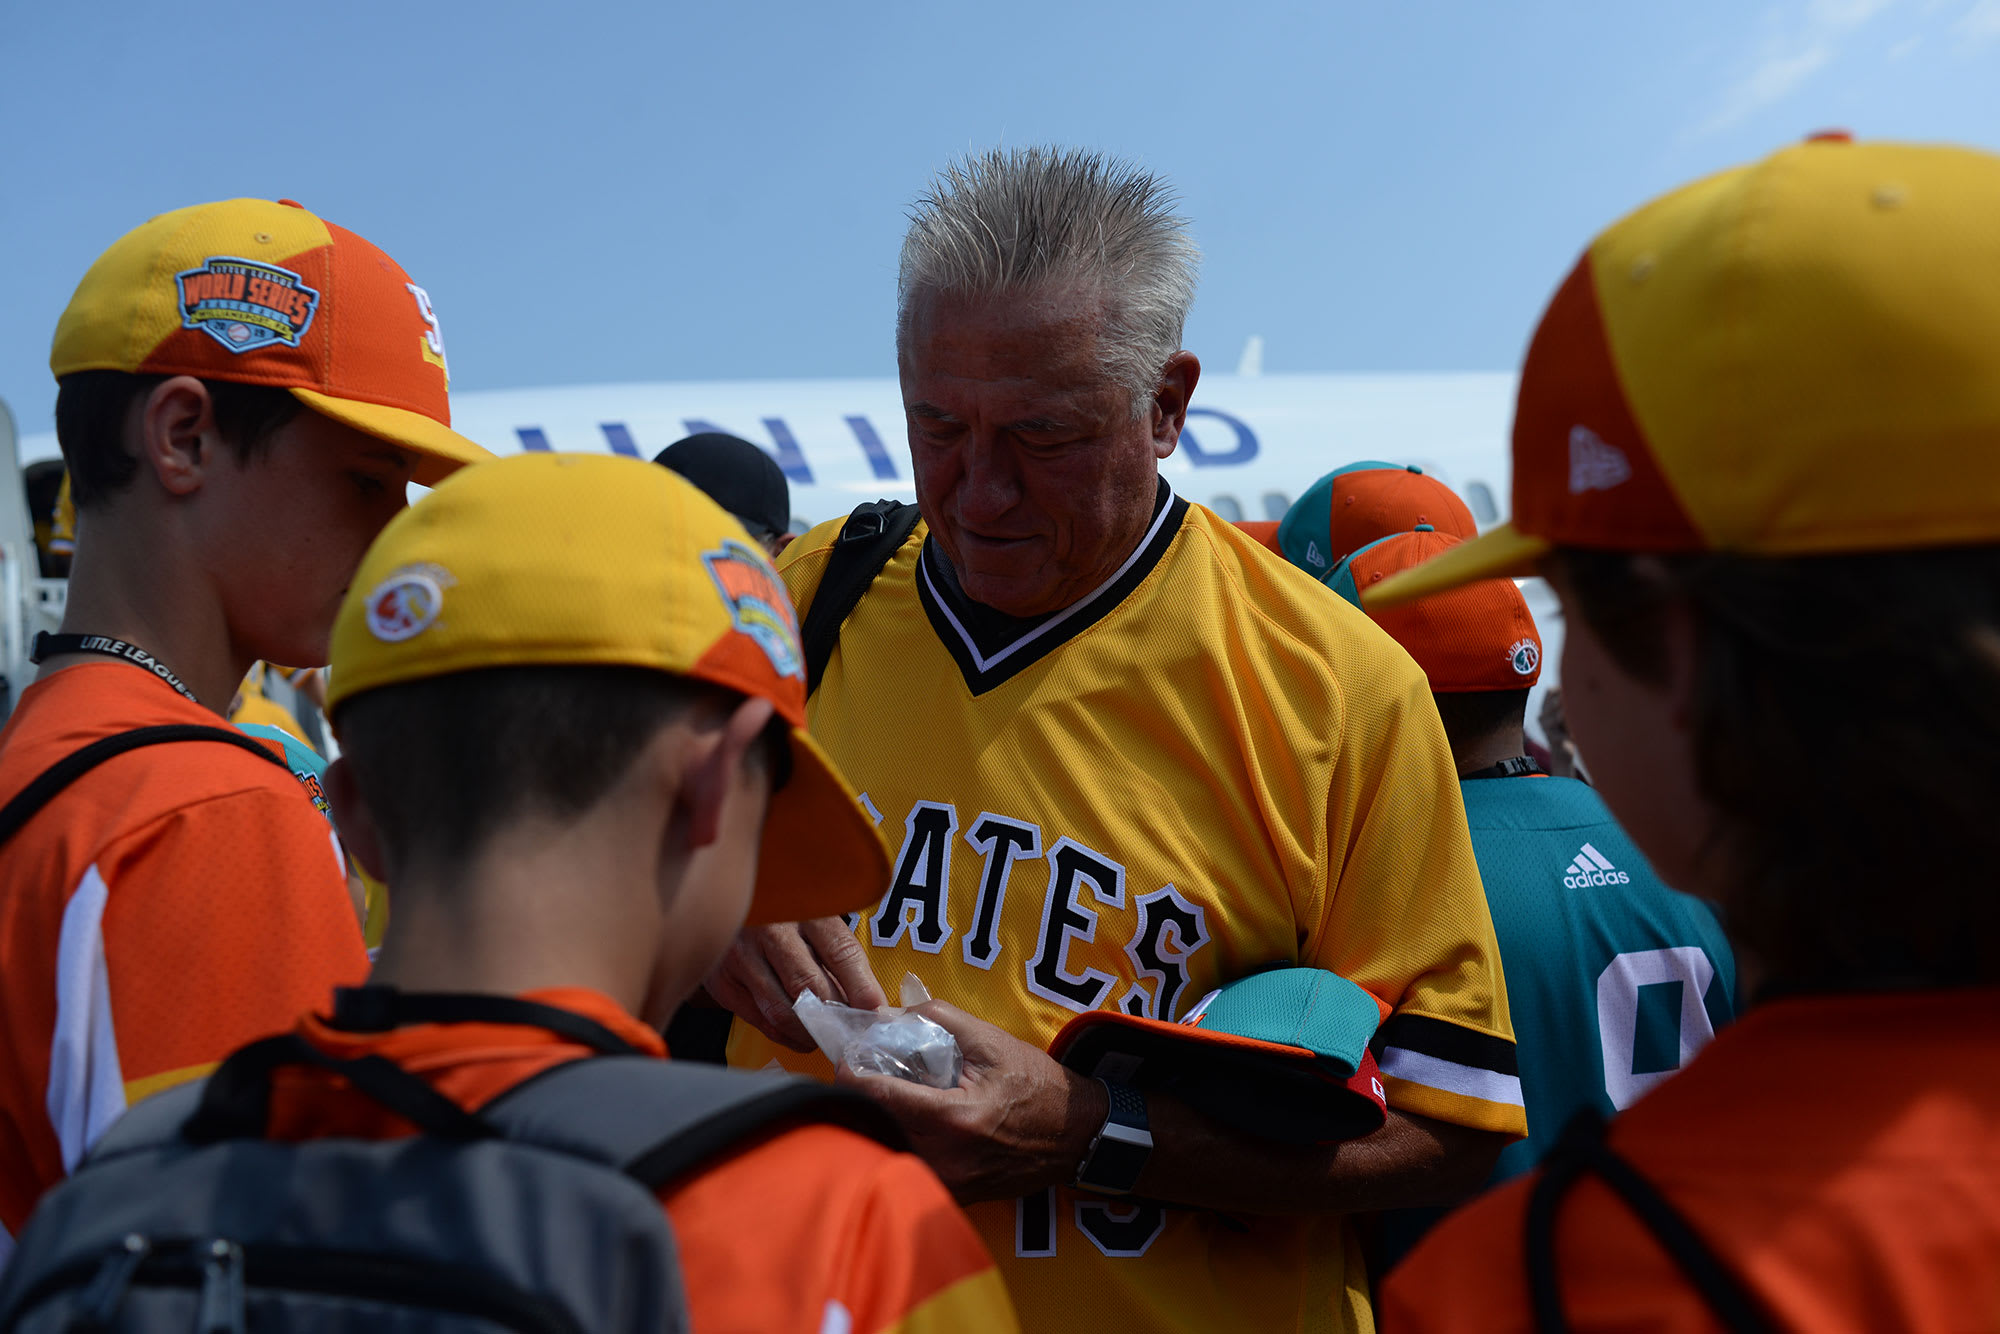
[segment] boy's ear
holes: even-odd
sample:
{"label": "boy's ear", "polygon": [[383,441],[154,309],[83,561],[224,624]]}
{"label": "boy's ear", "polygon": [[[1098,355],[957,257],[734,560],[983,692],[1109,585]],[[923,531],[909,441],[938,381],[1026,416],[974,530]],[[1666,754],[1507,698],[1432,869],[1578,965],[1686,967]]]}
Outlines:
{"label": "boy's ear", "polygon": [[325,782],[329,802],[333,809],[334,823],[343,844],[374,880],[386,882],[388,878],[378,827],[361,796],[352,767],[344,757],[334,760],[327,772]]}
{"label": "boy's ear", "polygon": [[137,411],[137,456],[154,474],[169,495],[189,495],[200,488],[204,466],[212,457],[203,447],[215,438],[213,404],[206,385],[192,376],[176,376],[151,389],[140,401]]}
{"label": "boy's ear", "polygon": [[690,848],[701,848],[714,843],[720,834],[723,810],[728,797],[740,787],[752,749],[775,710],[769,699],[746,698],[732,709],[719,731],[708,734],[712,739],[705,752],[683,772],[681,800],[689,819],[688,835]]}

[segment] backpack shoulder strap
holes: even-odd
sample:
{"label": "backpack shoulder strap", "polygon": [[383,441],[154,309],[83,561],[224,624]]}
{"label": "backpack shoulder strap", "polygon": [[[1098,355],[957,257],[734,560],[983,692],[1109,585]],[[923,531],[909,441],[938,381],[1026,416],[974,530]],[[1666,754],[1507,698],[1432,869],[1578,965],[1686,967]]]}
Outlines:
{"label": "backpack shoulder strap", "polygon": [[1525,1216],[1524,1249],[1535,1328],[1543,1334],[1566,1334],[1571,1327],[1562,1308],[1555,1239],[1557,1215],[1564,1197],[1587,1173],[1599,1176],[1637,1217],[1685,1276],[1722,1327],[1734,1334],[1765,1334],[1778,1328],[1743,1281],[1731,1270],[1662,1192],[1606,1141],[1606,1123],[1595,1108],[1586,1108],[1573,1118],[1549,1154],[1530,1194]]}
{"label": "backpack shoulder strap", "polygon": [[587,1058],[565,1063],[522,1083],[481,1109],[479,1115],[507,1138],[602,1162],[656,1190],[724,1151],[788,1120],[836,1124],[899,1150],[907,1143],[889,1116],[865,1097],[810,1080],[636,1056]]}
{"label": "backpack shoulder strap", "polygon": [[205,1078],[177,1085],[141,1100],[120,1115],[89,1151],[85,1159],[86,1164],[162,1146],[178,1140],[183,1126],[200,1105],[207,1083]]}
{"label": "backpack shoulder strap", "polygon": [[913,532],[921,516],[917,505],[882,499],[859,506],[850,515],[835,542],[800,633],[806,665],[808,697],[815,692],[839,640],[841,628],[877,576]]}
{"label": "backpack shoulder strap", "polygon": [[54,798],[83,775],[113,757],[141,747],[165,743],[198,740],[224,742],[254,754],[290,773],[284,761],[261,743],[241,732],[195,724],[166,724],[135,729],[108,736],[88,744],[61,759],[37,776],[0,810],[0,846],[4,844]]}

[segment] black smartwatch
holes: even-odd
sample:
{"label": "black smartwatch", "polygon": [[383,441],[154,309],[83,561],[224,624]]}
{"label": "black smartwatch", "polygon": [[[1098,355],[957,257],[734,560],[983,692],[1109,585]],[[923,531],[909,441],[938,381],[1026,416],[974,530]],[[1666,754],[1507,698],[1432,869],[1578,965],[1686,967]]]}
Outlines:
{"label": "black smartwatch", "polygon": [[1109,1094],[1109,1112],[1079,1167],[1074,1182],[1077,1187],[1105,1194],[1129,1194],[1134,1190],[1151,1152],[1153,1143],[1143,1094],[1131,1086],[1100,1079]]}

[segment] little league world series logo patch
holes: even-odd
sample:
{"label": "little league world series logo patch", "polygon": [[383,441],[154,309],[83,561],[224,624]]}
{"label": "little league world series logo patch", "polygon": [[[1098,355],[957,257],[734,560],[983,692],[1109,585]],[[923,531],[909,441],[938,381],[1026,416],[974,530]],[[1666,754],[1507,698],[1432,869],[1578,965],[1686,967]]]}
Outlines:
{"label": "little league world series logo patch", "polygon": [[230,352],[240,354],[277,344],[296,348],[313,320],[321,294],[303,283],[300,275],[273,265],[231,257],[211,257],[199,268],[177,273],[183,327],[205,332]]}
{"label": "little league world series logo patch", "polygon": [[764,557],[738,541],[726,540],[719,550],[704,553],[703,560],[730,613],[734,627],[752,639],[761,648],[781,677],[804,677],[797,624],[788,596]]}

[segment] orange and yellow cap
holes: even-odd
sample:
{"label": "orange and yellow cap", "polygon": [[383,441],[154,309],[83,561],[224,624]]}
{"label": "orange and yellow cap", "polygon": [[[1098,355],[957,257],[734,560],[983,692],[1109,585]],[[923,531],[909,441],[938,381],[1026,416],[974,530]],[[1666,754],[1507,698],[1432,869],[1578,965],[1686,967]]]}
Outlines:
{"label": "orange and yellow cap", "polygon": [[366,554],[335,622],[328,707],[378,687],[501,666],[608,665],[650,668],[770,700],[791,728],[794,773],[773,796],[763,839],[751,922],[791,921],[849,911],[878,899],[889,879],[889,854],[836,766],[807,734],[805,677],[796,617],[783,585],[761,550],[737,522],[677,474],[644,461],[599,455],[525,454],[466,470],[388,523]]}
{"label": "orange and yellow cap", "polygon": [[1374,592],[1399,572],[1412,569],[1462,545],[1459,538],[1425,528],[1386,537],[1359,549],[1343,563],[1344,580],[1329,576],[1328,583],[1364,608],[1383,630],[1398,642],[1423,669],[1434,693],[1464,693],[1531,689],[1539,679],[1543,649],[1538,629],[1522,594],[1510,578],[1480,580],[1431,596],[1386,608],[1377,607]]}
{"label": "orange and yellow cap", "polygon": [[1778,557],[1995,543],[2000,535],[2000,198],[2000,156],[1953,146],[1857,143],[1826,135],[1670,192],[1613,225],[1594,241],[1545,310],[1522,369],[1513,434],[1512,521],[1378,588],[1369,606],[1384,608],[1477,579],[1531,573],[1537,558],[1556,546],[1655,553],[1718,551]]}
{"label": "orange and yellow cap", "polygon": [[239,199],[184,208],[155,217],[122,237],[86,273],[58,323],[50,358],[56,379],[89,369],[197,377],[284,387],[318,413],[414,452],[416,482],[431,486],[463,464],[491,458],[489,451],[451,430],[445,345],[430,298],[390,257],[361,237],[319,218],[291,201]]}

